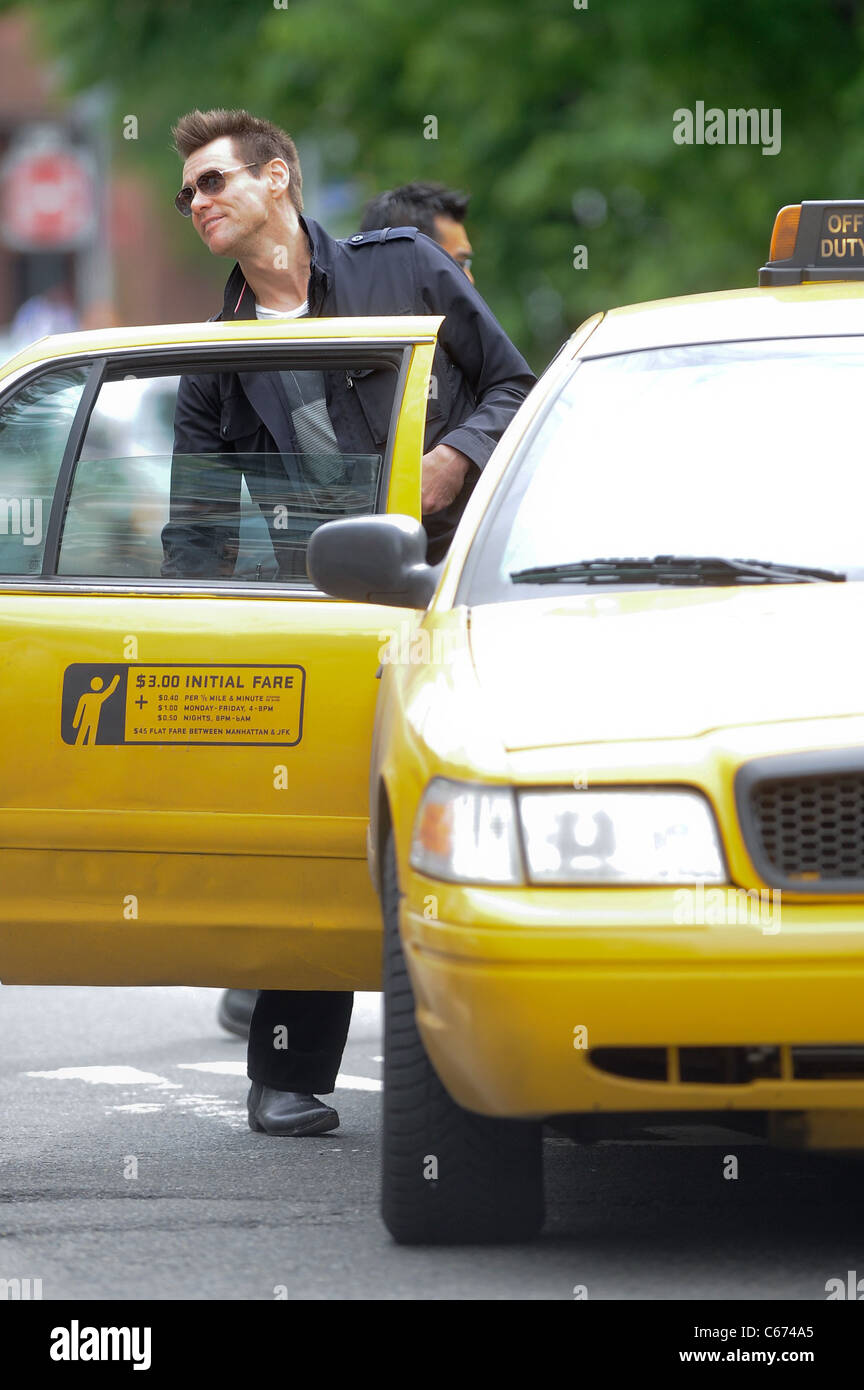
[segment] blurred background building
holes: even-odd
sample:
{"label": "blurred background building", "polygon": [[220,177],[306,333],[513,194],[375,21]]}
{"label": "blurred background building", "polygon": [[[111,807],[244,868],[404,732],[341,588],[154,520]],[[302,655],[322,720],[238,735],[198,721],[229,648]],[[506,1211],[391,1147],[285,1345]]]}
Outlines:
{"label": "blurred background building", "polygon": [[181,263],[165,232],[165,215],[154,206],[157,196],[150,183],[131,172],[113,169],[108,135],[109,93],[98,85],[72,97],[62,95],[57,63],[40,51],[29,13],[17,11],[0,16],[0,360],[44,334],[81,328],[206,318],[213,310],[212,278]]}

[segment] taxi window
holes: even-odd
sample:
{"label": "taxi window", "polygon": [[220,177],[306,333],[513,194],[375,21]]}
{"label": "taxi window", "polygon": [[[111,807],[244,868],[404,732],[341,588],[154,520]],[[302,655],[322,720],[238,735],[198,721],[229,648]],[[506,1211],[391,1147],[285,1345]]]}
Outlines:
{"label": "taxi window", "polygon": [[81,366],[46,371],[13,390],[0,406],[0,575],[37,575],[41,573],[49,515],[63,455],[87,377],[88,368]]}
{"label": "taxi window", "polygon": [[[313,589],[306,575],[305,552],[312,531],[328,520],[373,513],[379,505],[398,374],[395,369],[364,367],[327,370],[293,368],[269,373],[268,424],[290,448],[280,448],[234,376],[114,374],[103,382],[93,409],[73,477],[60,543],[57,573],[62,576],[283,583]],[[183,389],[218,407],[204,422],[211,435],[203,448],[187,425],[189,396],[182,398]],[[351,403],[328,406],[334,380]]]}
{"label": "taxi window", "polygon": [[[582,361],[546,410],[514,459],[471,549],[460,586],[459,601],[473,604],[553,596],[564,591],[587,593],[688,581],[687,573],[659,579],[641,561],[684,556],[704,562],[691,567],[693,582],[706,584],[777,582],[785,576],[707,564],[706,559],[754,560],[775,568],[822,571],[800,579],[813,583],[823,576],[851,581],[864,580],[864,545],[859,518],[864,510],[864,474],[857,446],[859,401],[864,380],[864,337],[824,338],[710,344],[640,351]],[[584,561],[599,562],[587,573]]]}

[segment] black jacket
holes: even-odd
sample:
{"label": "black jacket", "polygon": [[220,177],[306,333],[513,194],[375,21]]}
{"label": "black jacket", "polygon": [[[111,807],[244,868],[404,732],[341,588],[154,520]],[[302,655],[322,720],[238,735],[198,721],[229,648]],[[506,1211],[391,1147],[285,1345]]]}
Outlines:
{"label": "black jacket", "polygon": [[[433,366],[436,388],[428,400],[425,451],[446,442],[473,461],[460,494],[446,509],[423,517],[432,562],[443,556],[480,471],[536,378],[464,273],[436,242],[412,227],[388,228],[335,241],[311,218],[300,217],[312,250],[308,294],[310,316],[367,316],[401,314],[444,314]],[[298,448],[285,395],[278,372],[226,373],[182,377],[176,402],[170,521],[163,531],[163,576],[231,574],[237,551],[237,525],[225,525],[226,516],[239,518],[241,472],[245,472],[250,494],[264,508],[278,474],[295,469]],[[388,434],[392,400],[392,374],[372,369],[354,376],[342,371],[325,372],[328,411],[342,452],[360,454],[382,452]],[[255,319],[255,296],[236,263],[226,284],[223,309],[216,320]],[[216,463],[208,469],[204,487],[200,463],[194,468],[184,456],[233,453],[256,454],[263,476],[252,479],[246,469]]]}

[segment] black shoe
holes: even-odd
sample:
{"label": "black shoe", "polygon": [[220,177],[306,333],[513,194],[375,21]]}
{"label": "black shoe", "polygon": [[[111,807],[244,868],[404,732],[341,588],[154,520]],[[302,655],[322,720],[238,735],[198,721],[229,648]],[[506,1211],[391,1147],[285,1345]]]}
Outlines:
{"label": "black shoe", "polygon": [[221,1026],[231,1033],[244,1038],[248,1038],[251,1019],[257,998],[258,990],[230,989],[224,992],[219,1003],[217,1017]]}
{"label": "black shoe", "polygon": [[292,1136],[317,1135],[336,1128],[340,1123],[337,1111],[310,1094],[279,1090],[252,1082],[247,1102],[249,1125],[253,1131],[266,1133],[273,1136]]}

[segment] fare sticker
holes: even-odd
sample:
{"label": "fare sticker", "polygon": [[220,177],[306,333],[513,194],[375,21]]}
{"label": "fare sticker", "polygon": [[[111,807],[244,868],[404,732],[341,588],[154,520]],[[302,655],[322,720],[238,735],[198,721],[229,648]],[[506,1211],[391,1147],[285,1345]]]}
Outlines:
{"label": "fare sticker", "polygon": [[61,727],[63,741],[80,747],[94,744],[273,745],[290,746],[301,742],[306,671],[298,665],[134,664],[112,666],[79,663],[65,669]]}

